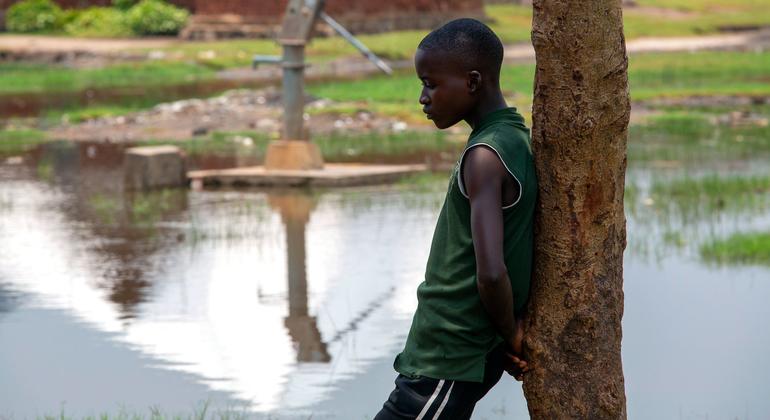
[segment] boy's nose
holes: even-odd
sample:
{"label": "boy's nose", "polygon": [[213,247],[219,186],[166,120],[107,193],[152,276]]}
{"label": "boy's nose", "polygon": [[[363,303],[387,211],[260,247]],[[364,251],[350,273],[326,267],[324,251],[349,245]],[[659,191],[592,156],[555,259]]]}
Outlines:
{"label": "boy's nose", "polygon": [[419,99],[419,103],[422,105],[426,105],[430,103],[430,99],[428,95],[423,92],[422,92]]}

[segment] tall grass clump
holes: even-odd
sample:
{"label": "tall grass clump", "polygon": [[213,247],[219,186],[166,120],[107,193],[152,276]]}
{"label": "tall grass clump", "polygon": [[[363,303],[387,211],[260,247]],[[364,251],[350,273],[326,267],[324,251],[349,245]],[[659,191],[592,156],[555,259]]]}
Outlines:
{"label": "tall grass clump", "polygon": [[752,232],[750,233],[736,233],[726,238],[713,240],[702,245],[700,249],[700,255],[704,260],[720,264],[747,264],[770,265],[770,233],[766,232]]}

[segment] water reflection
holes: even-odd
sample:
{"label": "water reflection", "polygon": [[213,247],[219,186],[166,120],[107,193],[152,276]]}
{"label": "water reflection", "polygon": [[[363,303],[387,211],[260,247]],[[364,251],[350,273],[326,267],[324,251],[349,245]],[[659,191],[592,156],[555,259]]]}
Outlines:
{"label": "water reflection", "polygon": [[118,305],[122,320],[135,317],[138,305],[144,302],[153,284],[145,277],[153,256],[167,248],[175,246],[179,239],[174,230],[164,227],[170,223],[181,221],[188,208],[187,190],[183,189],[154,191],[145,193],[128,191],[124,188],[122,167],[124,147],[100,143],[79,144],[64,142],[57,142],[43,145],[33,153],[31,164],[37,168],[38,177],[66,192],[66,199],[60,203],[61,214],[68,218],[66,224],[79,227],[76,235],[90,239],[88,247],[97,261],[92,268],[100,273],[91,281],[98,288],[107,292],[108,299]]}
{"label": "water reflection", "polygon": [[14,310],[18,305],[18,294],[13,291],[8,287],[0,282],[0,314],[10,312]]}
{"label": "water reflection", "polygon": [[[107,339],[114,346],[136,352],[140,357],[124,358],[109,351],[99,353],[105,363],[121,363],[125,369],[146,374],[121,380],[120,390],[102,399],[86,397],[113,380],[108,372],[79,373],[88,362],[73,353],[61,364],[62,376],[78,378],[69,388],[55,382],[40,386],[34,396],[15,389],[13,404],[0,395],[0,407],[14,407],[16,413],[55,413],[64,399],[72,415],[87,414],[92,410],[110,410],[124,402],[156,403],[163,408],[189,410],[209,396],[205,393],[180,393],[158,401],[139,390],[152,389],[149,368],[175,371],[179,378],[228,395],[230,401],[245,401],[249,410],[301,415],[328,396],[339,382],[358,375],[375,361],[390,358],[405,330],[412,309],[414,284],[419,281],[438,199],[391,189],[354,190],[312,193],[168,190],[138,195],[122,190],[121,157],[114,146],[58,143],[37,149],[0,184],[0,196],[6,201],[0,221],[0,277],[30,296],[29,304],[15,310],[14,321],[35,326],[42,333],[67,330],[60,347],[76,347],[87,335],[89,343]],[[35,370],[15,346],[0,351],[17,361],[14,373]],[[1,340],[25,341],[24,329],[0,328]],[[395,239],[420,231],[419,239],[398,247],[390,247]],[[12,385],[0,379],[0,391]],[[62,313],[76,322],[59,319]],[[53,360],[54,355],[37,354]]]}
{"label": "water reflection", "polygon": [[316,204],[315,196],[300,193],[285,192],[268,194],[268,202],[273,209],[279,212],[286,231],[287,268],[288,288],[288,315],[283,322],[296,346],[297,362],[329,362],[331,358],[323,341],[314,316],[309,316],[308,309],[308,297],[306,261],[306,248],[305,231],[310,215]]}
{"label": "water reflection", "polygon": [[[120,154],[109,149],[115,146],[55,144],[41,148],[26,159],[27,166],[0,167],[0,355],[0,416],[32,417],[59,412],[63,400],[71,417],[118,412],[123,405],[131,415],[156,405],[168,414],[189,413],[209,398],[220,408],[230,404],[274,418],[370,418],[393,387],[392,359],[403,344],[416,303],[415,290],[421,278],[447,177],[437,177],[437,189],[414,185],[312,192],[204,191],[169,190],[145,194],[127,194],[120,185]],[[764,227],[770,220],[753,210],[716,213],[702,222],[681,220],[663,206],[645,206],[651,171],[632,174],[629,178],[639,185],[629,213],[629,240],[647,241],[652,249],[663,254],[656,267],[632,249],[626,255],[626,308],[623,352],[631,417],[647,418],[706,417],[736,417],[748,406],[754,417],[767,418],[770,408],[764,394],[770,375],[766,297],[770,291],[766,268],[722,268],[715,271],[684,252],[670,253],[661,239],[669,229],[680,229],[685,238],[706,230]],[[526,407],[517,385],[510,381],[497,386],[478,408],[479,418],[526,417]],[[719,373],[720,381],[710,381],[714,331],[727,334],[724,354],[742,354],[738,365]]]}

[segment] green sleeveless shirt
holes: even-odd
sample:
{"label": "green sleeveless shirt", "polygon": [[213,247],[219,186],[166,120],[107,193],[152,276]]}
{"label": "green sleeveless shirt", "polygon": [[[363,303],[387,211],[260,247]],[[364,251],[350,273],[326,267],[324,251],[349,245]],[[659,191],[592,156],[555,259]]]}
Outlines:
{"label": "green sleeveless shirt", "polygon": [[524,124],[523,118],[513,107],[493,112],[484,118],[472,132],[464,151],[451,175],[448,190],[434,234],[424,280],[417,289],[418,305],[403,352],[398,355],[394,364],[395,370],[407,376],[424,376],[438,379],[483,382],[486,354],[502,341],[488,317],[479,296],[476,280],[476,264],[471,232],[470,204],[462,184],[460,171],[465,153],[471,148],[483,145],[496,151],[504,165],[520,185],[520,193],[513,203],[503,207],[504,231],[504,257],[512,287],[515,314],[523,313],[528,296],[532,261],[533,237],[533,215],[537,191],[537,184],[529,140],[529,131]]}

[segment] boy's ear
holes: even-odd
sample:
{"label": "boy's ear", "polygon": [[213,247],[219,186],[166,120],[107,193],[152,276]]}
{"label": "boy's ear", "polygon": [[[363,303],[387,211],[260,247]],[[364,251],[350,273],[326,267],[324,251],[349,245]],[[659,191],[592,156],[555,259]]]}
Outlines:
{"label": "boy's ear", "polygon": [[474,93],[480,90],[482,81],[482,76],[480,72],[473,70],[468,73],[467,83],[468,87],[470,93]]}

